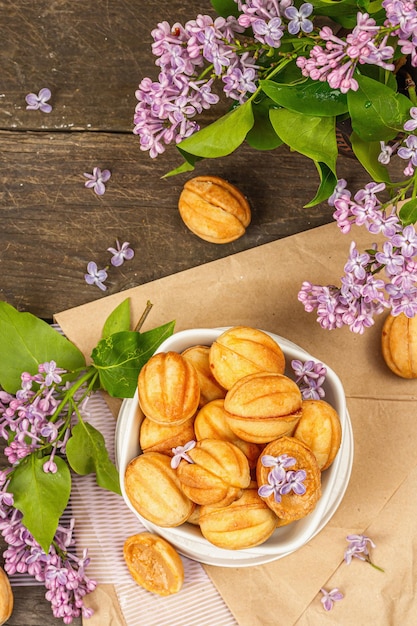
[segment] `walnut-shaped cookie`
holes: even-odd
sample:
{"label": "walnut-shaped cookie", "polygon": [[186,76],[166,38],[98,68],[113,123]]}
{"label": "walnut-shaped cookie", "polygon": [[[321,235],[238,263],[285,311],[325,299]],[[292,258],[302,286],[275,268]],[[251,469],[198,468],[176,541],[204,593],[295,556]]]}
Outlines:
{"label": "walnut-shaped cookie", "polygon": [[280,436],[292,434],[301,416],[302,396],[299,388],[296,383],[287,376],[276,373],[262,372],[241,378],[227,393],[224,402],[224,407],[228,414],[227,420],[230,427],[237,436],[244,440],[256,443],[267,443]]}
{"label": "walnut-shaped cookie", "polygon": [[124,480],[126,494],[136,511],[144,518],[155,524],[164,527],[176,527],[187,521],[196,506],[182,490],[177,473],[171,466],[171,457],[157,452],[146,452],[130,461],[126,469]]}
{"label": "walnut-shaped cookie", "polygon": [[244,490],[242,496],[227,506],[201,506],[199,519],[201,532],[206,539],[218,547],[231,550],[246,549],[262,544],[271,536],[277,527],[278,521],[276,516],[257,493],[257,484],[253,482],[250,487]]}
{"label": "walnut-shaped cookie", "polygon": [[218,382],[214,377],[211,371],[209,359],[210,346],[197,345],[189,348],[182,352],[182,356],[186,359],[190,361],[195,368],[198,376],[200,388],[200,399],[199,406],[201,407],[213,400],[224,398],[226,391]]}
{"label": "walnut-shaped cookie", "polygon": [[195,436],[197,440],[213,438],[231,442],[243,451],[248,460],[250,468],[256,467],[256,463],[261,450],[261,445],[242,440],[233,432],[228,424],[228,414],[224,408],[224,399],[218,399],[210,402],[203,406],[197,414],[194,423],[194,428]]}
{"label": "walnut-shaped cookie", "polygon": [[[196,504],[203,505],[212,504],[227,505],[242,495],[243,490],[250,485],[250,470],[248,460],[242,451],[232,443],[215,439],[203,439],[192,445],[183,446],[186,452],[181,458],[176,470],[181,487],[185,495]],[[181,452],[177,449],[171,465],[176,466],[176,461]]]}
{"label": "walnut-shaped cookie", "polygon": [[228,390],[240,379],[248,375],[263,372],[285,373],[285,357],[281,348],[275,340],[266,333],[260,330],[244,326],[236,326],[225,331],[211,344],[209,357],[211,370],[214,376],[223,387]]}
{"label": "walnut-shaped cookie", "polygon": [[141,370],[138,379],[138,398],[140,406],[145,416],[160,424],[181,424],[193,417],[199,405],[200,391],[197,373],[193,365],[180,354],[172,351],[164,353],[158,353],[152,356]]}
{"label": "walnut-shaped cookie", "polygon": [[321,495],[321,473],[315,455],[305,444],[293,437],[283,436],[269,443],[264,449],[258,460],[256,474],[258,486],[258,493],[275,514],[283,520],[292,521],[300,519],[309,514],[315,507]]}
{"label": "walnut-shaped cookie", "polygon": [[340,420],[338,413],[330,404],[323,400],[317,400],[304,400],[302,404],[302,412],[301,417],[294,432],[293,436],[307,445],[312,451],[316,457],[319,466],[322,471],[326,470],[333,462],[340,447],[342,436],[342,432]]}

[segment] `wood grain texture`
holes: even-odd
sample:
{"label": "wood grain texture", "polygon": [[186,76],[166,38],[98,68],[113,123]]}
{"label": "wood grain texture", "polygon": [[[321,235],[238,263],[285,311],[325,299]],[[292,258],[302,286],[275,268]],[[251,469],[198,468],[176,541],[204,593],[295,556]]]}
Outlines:
{"label": "wood grain texture", "polygon": [[[121,290],[329,222],[332,218],[332,209],[326,205],[308,209],[302,208],[314,195],[318,180],[314,166],[304,157],[279,149],[272,153],[258,153],[245,146],[229,157],[200,163],[194,173],[219,175],[236,184],[248,198],[252,209],[252,221],[244,237],[230,244],[218,245],[204,242],[191,233],[182,222],[176,205],[186,176],[161,179],[167,171],[181,162],[175,150],[168,151],[159,161],[153,161],[139,150],[136,136],[129,134],[112,133],[14,132],[0,130],[0,205],[2,224],[0,239],[0,297],[22,310],[26,310],[49,320],[54,313]],[[116,238],[130,242],[135,251],[135,258],[121,267],[109,269],[108,291],[104,293],[83,281],[87,263],[93,259],[100,268],[108,265],[111,257],[106,248],[114,246]],[[95,165],[112,171],[105,195],[100,197],[84,187],[84,172],[91,172]],[[367,176],[354,161],[341,157],[341,168],[354,186],[365,184]]]}
{"label": "wood grain texture", "polygon": [[[150,47],[152,29],[162,19],[184,22],[203,12],[211,12],[209,1],[191,0],[185,7],[181,2],[163,0],[157,4],[150,0],[132,3],[125,0],[110,0],[99,6],[79,0],[0,0],[0,17],[3,35],[0,50],[2,73],[0,101],[0,205],[2,224],[0,235],[0,297],[22,310],[27,310],[45,319],[51,319],[54,313],[103,296],[97,287],[85,285],[84,274],[88,261],[95,260],[100,268],[109,264],[108,246],[114,246],[115,238],[130,241],[136,252],[134,260],[109,272],[108,294],[329,222],[333,218],[327,204],[307,210],[302,207],[314,196],[318,183],[317,171],[307,159],[282,148],[266,153],[257,152],[244,145],[231,156],[198,164],[194,174],[213,174],[222,176],[237,185],[247,196],[252,208],[252,222],[243,238],[231,244],[219,245],[203,242],[186,229],[178,214],[177,202],[183,183],[191,174],[165,179],[161,176],[183,161],[174,146],[155,161],[140,151],[138,139],[132,133],[136,86],[144,75],[156,77],[157,73]],[[51,88],[53,111],[49,114],[25,110],[24,96],[31,91],[37,92],[43,85]],[[83,172],[91,172],[94,166],[111,169],[112,177],[102,198],[85,188]],[[341,158],[340,171],[354,188],[367,182],[368,177],[354,160]]]}

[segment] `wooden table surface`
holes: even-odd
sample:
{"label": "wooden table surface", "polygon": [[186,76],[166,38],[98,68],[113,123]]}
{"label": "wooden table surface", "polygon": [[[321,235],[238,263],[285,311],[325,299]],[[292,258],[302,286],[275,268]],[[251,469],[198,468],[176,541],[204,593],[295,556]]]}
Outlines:
{"label": "wooden table surface", "polygon": [[[154,161],[139,148],[138,138],[132,134],[136,86],[144,76],[158,77],[151,51],[151,31],[160,20],[183,23],[201,13],[212,13],[209,0],[159,0],[108,0],[102,3],[80,0],[0,0],[1,45],[0,110],[0,299],[49,321],[56,312],[207,262],[330,222],[333,210],[326,204],[310,209],[302,208],[314,195],[319,181],[315,168],[308,160],[285,149],[261,153],[244,146],[227,158],[199,163],[194,173],[166,179],[161,177],[183,161],[174,147]],[[252,222],[245,235],[234,243],[218,246],[196,238],[182,223],[176,204],[186,178],[201,174],[220,175],[241,188],[252,207]],[[43,587],[15,588],[15,609],[9,626],[43,626],[60,623],[52,615]],[[135,251],[135,259],[109,271],[108,291],[104,293],[83,281],[88,261],[94,260],[100,268],[109,263],[107,248],[117,240],[130,242]],[[355,190],[370,180],[354,159],[339,157],[339,172]],[[100,198],[85,186],[84,172],[91,172],[95,166],[112,171],[105,195]],[[25,95],[49,86],[53,112],[26,111]],[[206,119],[216,119],[212,111]]]}

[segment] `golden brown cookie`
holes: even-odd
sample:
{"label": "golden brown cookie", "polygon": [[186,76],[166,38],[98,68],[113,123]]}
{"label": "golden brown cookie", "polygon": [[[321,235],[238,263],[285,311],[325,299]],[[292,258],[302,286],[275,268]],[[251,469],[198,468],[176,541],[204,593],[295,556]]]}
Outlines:
{"label": "golden brown cookie", "polygon": [[193,425],[194,423],[194,416],[183,423],[179,424],[166,425],[158,423],[145,417],[142,422],[140,427],[139,442],[142,452],[153,451],[160,452],[172,457],[172,448],[183,445],[187,442],[195,438]]}
{"label": "golden brown cookie", "polygon": [[182,587],[184,579],[184,570],[181,558],[173,546],[160,536],[147,532],[142,532],[127,538],[124,544],[123,551],[124,558],[129,571],[135,582],[148,591],[163,596],[167,596],[177,593]]}
{"label": "golden brown cookie", "polygon": [[[269,443],[264,449],[258,460],[256,476],[258,485],[258,492],[266,503],[277,516],[283,520],[292,521],[303,518],[314,509],[321,495],[321,472],[313,452],[303,443],[293,437],[284,436]],[[291,488],[287,494],[288,487],[291,484],[300,486],[304,493],[298,493]],[[275,464],[270,460],[275,458]],[[264,489],[267,493],[263,494]]]}
{"label": "golden brown cookie", "polygon": [[200,238],[211,243],[222,244],[231,242],[242,236],[251,220],[251,213],[248,201],[238,188],[222,178],[215,176],[198,176],[187,181],[179,198],[178,206],[181,217],[187,227]]}
{"label": "golden brown cookie", "polygon": [[164,527],[176,527],[188,520],[196,505],[183,493],[177,473],[171,466],[171,458],[158,452],[146,452],[130,461],[126,469],[124,481],[126,494],[136,511],[144,518],[155,524]]}
{"label": "golden brown cookie", "polygon": [[188,455],[191,459],[192,463],[182,459],[177,469],[178,476],[183,492],[194,502],[201,505],[212,504],[222,504],[227,505],[240,496],[243,489],[247,488],[250,482],[250,473],[248,460],[240,449],[232,443],[215,439],[205,439],[197,442],[194,448],[188,451]]}
{"label": "golden brown cookie", "polygon": [[382,353],[384,359],[388,367],[397,375],[404,378],[417,378],[417,316],[409,318],[402,313],[397,316],[388,315],[383,325],[381,341]]}
{"label": "golden brown cookie", "polygon": [[256,443],[266,443],[284,435],[292,434],[301,416],[302,397],[299,388],[293,380],[282,374],[262,372],[245,377],[237,381],[225,396],[224,407],[228,414],[227,420],[230,427],[237,436],[244,440]]}
{"label": "golden brown cookie", "polygon": [[213,438],[231,442],[243,451],[248,460],[250,468],[256,467],[256,464],[261,448],[258,444],[245,441],[239,438],[230,428],[227,421],[228,415],[224,408],[224,400],[221,399],[210,402],[200,409],[195,419],[194,426],[195,436],[197,440]]}
{"label": "golden brown cookie", "polygon": [[304,400],[302,404],[302,412],[301,417],[294,432],[293,436],[307,445],[312,451],[316,457],[319,466],[322,472],[332,464],[341,444],[342,433],[339,415],[337,412],[330,404],[323,400]]}
{"label": "golden brown cookie", "polygon": [[152,356],[141,370],[138,379],[138,398],[140,406],[145,416],[158,423],[165,424],[181,424],[193,417],[199,405],[200,391],[197,373],[192,364],[178,353],[170,351],[166,353],[158,353]]}
{"label": "golden brown cookie", "polygon": [[209,360],[209,346],[196,345],[189,348],[182,353],[182,355],[185,359],[189,360],[196,369],[199,381],[200,391],[200,400],[199,405],[200,407],[213,400],[224,398],[226,391],[217,381],[211,372]]}
{"label": "golden brown cookie", "polygon": [[285,373],[285,357],[280,345],[266,333],[260,330],[243,326],[237,326],[227,330],[216,339],[211,346],[209,355],[211,371],[216,379],[227,391],[240,379],[248,375],[263,372]]}
{"label": "golden brown cookie", "polygon": [[257,493],[257,487],[252,487],[244,490],[242,496],[227,506],[202,506],[200,512],[200,528],[203,535],[210,542],[218,547],[231,550],[246,549],[259,545],[267,540],[273,533],[277,526],[277,517]]}

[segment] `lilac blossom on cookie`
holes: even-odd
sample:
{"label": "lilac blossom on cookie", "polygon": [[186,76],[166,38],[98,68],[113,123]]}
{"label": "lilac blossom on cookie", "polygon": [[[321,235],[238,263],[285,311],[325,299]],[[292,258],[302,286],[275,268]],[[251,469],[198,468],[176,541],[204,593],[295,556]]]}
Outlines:
{"label": "lilac blossom on cookie", "polygon": [[84,173],[84,176],[89,179],[85,183],[85,187],[93,189],[96,194],[100,196],[104,194],[106,190],[105,183],[111,178],[111,173],[108,169],[102,170],[98,167],[94,167],[92,174],[88,173]]}
{"label": "lilac blossom on cookie", "polygon": [[272,467],[267,477],[268,483],[260,486],[258,490],[259,495],[266,498],[273,494],[275,502],[281,502],[281,496],[288,494],[292,491],[298,495],[302,495],[306,492],[306,488],[304,482],[306,478],[306,474],[305,470],[297,470],[299,471],[290,470],[286,471],[286,468],[291,467],[296,463],[296,459],[286,454],[282,454],[277,457],[267,454],[261,457],[261,462],[264,467]]}
{"label": "lilac blossom on cookie", "polygon": [[296,377],[296,382],[298,385],[302,394],[303,400],[312,399],[319,399],[324,397],[325,393],[322,385],[324,384],[327,372],[327,368],[320,362],[316,362],[312,360],[307,360],[304,363],[297,359],[293,359],[290,363]]}
{"label": "lilac blossom on cookie", "polygon": [[171,460],[171,466],[174,470],[178,467],[182,459],[190,463],[194,463],[190,456],[187,454],[189,450],[193,449],[196,445],[196,440],[191,440],[183,446],[179,446],[172,448],[173,456]]}
{"label": "lilac blossom on cookie", "polygon": [[42,88],[38,94],[32,93],[27,94],[25,98],[27,104],[26,109],[29,110],[39,110],[45,113],[48,113],[52,111],[52,106],[46,102],[51,98],[51,91],[47,88]]}

